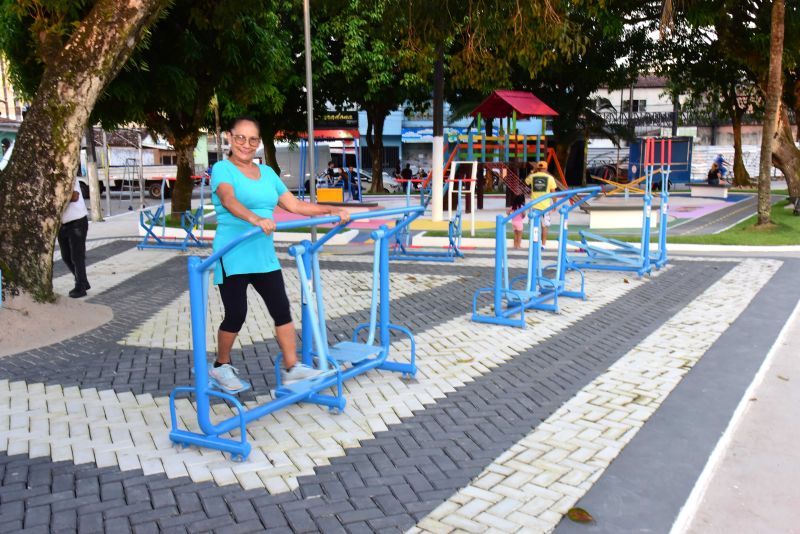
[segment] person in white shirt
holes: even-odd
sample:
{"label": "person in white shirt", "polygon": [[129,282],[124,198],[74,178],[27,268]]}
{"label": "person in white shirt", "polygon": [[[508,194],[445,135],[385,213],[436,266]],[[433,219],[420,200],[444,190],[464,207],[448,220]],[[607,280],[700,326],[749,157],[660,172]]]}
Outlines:
{"label": "person in white shirt", "polygon": [[75,286],[69,293],[70,298],[80,298],[85,296],[90,287],[86,274],[85,259],[85,246],[88,229],[88,214],[81,191],[79,182],[76,177],[71,198],[62,216],[62,224],[58,234],[58,243],[61,251],[62,259],[75,277]]}

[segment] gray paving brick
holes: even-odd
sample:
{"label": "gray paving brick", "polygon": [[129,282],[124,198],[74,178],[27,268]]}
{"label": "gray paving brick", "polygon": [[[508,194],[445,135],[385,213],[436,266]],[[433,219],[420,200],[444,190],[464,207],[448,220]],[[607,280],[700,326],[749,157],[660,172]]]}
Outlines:
{"label": "gray paving brick", "polygon": [[73,531],[77,529],[77,513],[73,510],[68,510],[64,511],[56,512],[52,514],[52,520],[50,524],[51,529],[55,532],[60,532]]}
{"label": "gray paving brick", "polygon": [[403,532],[407,529],[403,527],[417,522],[412,516],[404,513],[395,515],[392,515],[368,521],[369,526],[376,532],[384,533],[385,532]]}
{"label": "gray paving brick", "polygon": [[244,500],[242,501],[237,501],[229,502],[229,507],[234,518],[237,523],[243,523],[257,518],[258,516],[251,502]]}
{"label": "gray paving brick", "polygon": [[103,522],[102,515],[96,512],[94,513],[80,514],[78,517],[78,524],[79,532],[84,533],[103,532]]}
{"label": "gray paving brick", "polygon": [[207,520],[208,516],[202,511],[196,511],[189,513],[183,513],[167,517],[163,517],[158,520],[159,528],[163,530],[179,526],[185,526],[191,523],[195,523],[203,520]]}
{"label": "gray paving brick", "polygon": [[104,525],[104,532],[117,534],[118,533],[123,534],[132,532],[129,521],[126,517],[114,517],[116,518],[106,519]]}
{"label": "gray paving brick", "polygon": [[50,505],[40,505],[36,506],[26,507],[24,522],[24,527],[25,529],[42,525],[48,525],[50,522]]}
{"label": "gray paving brick", "polygon": [[294,532],[313,532],[317,531],[317,527],[311,517],[306,510],[300,509],[292,510],[285,512],[285,516],[291,528]]}
{"label": "gray paving brick", "polygon": [[134,534],[159,534],[162,532],[157,523],[153,521],[148,522],[144,522],[132,526]]}
{"label": "gray paving brick", "polygon": [[0,532],[17,532],[22,530],[23,526],[22,519],[16,519],[18,520],[0,521]]}

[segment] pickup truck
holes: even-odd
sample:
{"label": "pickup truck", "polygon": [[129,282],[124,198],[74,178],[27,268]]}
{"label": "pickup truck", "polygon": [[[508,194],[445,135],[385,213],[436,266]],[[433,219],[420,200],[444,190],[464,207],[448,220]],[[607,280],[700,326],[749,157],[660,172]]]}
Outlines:
{"label": "pickup truck", "polygon": [[[169,198],[176,179],[177,165],[147,165],[142,167],[144,180],[144,188],[150,198],[157,199],[161,197],[162,182],[166,177],[166,182],[164,194],[165,198]],[[110,169],[110,187],[112,191],[121,191],[125,183],[125,167],[112,167]],[[106,186],[106,172],[104,167],[98,167],[98,176],[100,184],[100,192],[104,193]],[[88,177],[80,175],[79,180],[82,193],[85,199],[89,197]],[[132,171],[129,167],[128,172],[133,174],[132,182],[133,190],[138,192],[138,167]],[[204,178],[208,184],[208,178],[204,172],[191,176],[196,186]]]}

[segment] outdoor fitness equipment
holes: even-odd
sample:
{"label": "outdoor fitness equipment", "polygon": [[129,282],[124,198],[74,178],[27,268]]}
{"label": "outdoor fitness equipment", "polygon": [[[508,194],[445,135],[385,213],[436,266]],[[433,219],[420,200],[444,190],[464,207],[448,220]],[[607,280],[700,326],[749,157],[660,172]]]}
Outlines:
{"label": "outdoor fitness equipment", "polygon": [[[569,213],[602,192],[599,186],[589,187],[550,193],[534,199],[507,216],[498,215],[496,221],[494,286],[477,290],[473,298],[473,321],[519,327],[525,327],[525,309],[536,309],[559,312],[558,300],[559,296],[585,299],[585,282],[583,273],[577,268],[569,267],[567,261],[567,242]],[[506,225],[519,213],[527,213],[529,220],[529,242],[527,271],[525,275],[509,278],[509,260],[507,250]],[[542,266],[542,245],[539,234],[542,217],[547,213],[559,210],[560,217],[557,255],[555,265]],[[478,313],[478,297],[484,293],[490,293],[493,298],[493,310],[491,315]],[[566,272],[571,269],[577,271],[581,281],[579,291],[566,291]],[[553,201],[549,207],[537,210],[532,206],[549,199]],[[521,282],[525,283],[523,289],[513,289]],[[554,271],[552,277],[545,276],[545,271]],[[580,199],[572,203],[575,198]]]}
{"label": "outdoor fitness equipment", "polygon": [[[578,268],[635,272],[640,276],[652,272],[653,268],[659,269],[667,263],[666,237],[667,233],[669,190],[668,186],[672,163],[672,139],[662,139],[660,143],[660,167],[656,170],[655,157],[656,139],[648,138],[645,143],[645,151],[644,168],[646,176],[643,200],[643,218],[640,243],[630,243],[592,233],[585,230],[580,230],[581,242],[571,242],[570,244],[585,251],[585,256],[568,258],[568,268]],[[660,196],[660,210],[657,247],[655,251],[650,250],[652,200],[653,181],[655,174],[659,174],[661,179]]]}
{"label": "outdoor fitness equipment", "polygon": [[[372,279],[372,296],[369,322],[356,327],[351,342],[343,342],[330,346],[328,342],[319,263],[319,253],[326,242],[348,225],[338,224],[316,242],[305,241],[289,248],[289,254],[295,258],[300,278],[302,312],[301,349],[302,361],[309,366],[316,360],[318,369],[325,371],[320,377],[283,385],[280,375],[281,354],[275,361],[276,384],[275,399],[247,410],[233,394],[214,390],[209,383],[206,347],[206,330],[208,287],[208,272],[221,257],[240,243],[262,232],[259,227],[249,230],[204,260],[196,256],[190,257],[188,261],[194,371],[194,386],[177,387],[170,394],[171,431],[170,438],[175,444],[203,446],[231,453],[234,460],[244,460],[252,449],[247,440],[246,426],[250,422],[292,404],[303,402],[313,402],[341,412],[347,403],[343,395],[343,381],[376,368],[398,372],[410,377],[416,374],[414,337],[410,330],[402,326],[390,323],[390,312],[388,244],[395,233],[402,230],[402,224],[411,221],[425,210],[420,206],[407,208],[397,208],[353,214],[350,219],[405,217],[401,224],[391,229],[384,225],[371,233],[375,243]],[[199,432],[178,429],[175,398],[180,392],[195,395]],[[391,331],[396,331],[410,338],[410,362],[388,361]],[[238,414],[218,423],[211,422],[210,397],[222,399],[235,406]],[[337,215],[277,223],[276,231],[341,222]],[[239,428],[241,435],[238,440],[220,436]],[[359,342],[359,334],[367,328],[366,342]],[[320,393],[330,388],[334,388],[334,394]]]}
{"label": "outdoor fitness equipment", "polygon": [[[152,248],[185,250],[189,247],[205,247],[208,245],[203,241],[204,225],[204,196],[205,178],[200,179],[200,199],[198,208],[194,212],[190,209],[181,214],[181,227],[185,233],[182,240],[166,237],[165,189],[167,177],[162,177],[160,197],[161,202],[154,212],[150,208],[139,210],[139,224],[145,230],[145,234],[138,246],[139,249]],[[160,236],[153,231],[158,225],[160,229]],[[199,236],[194,235],[194,229],[199,229]]]}
{"label": "outdoor fitness equipment", "polygon": [[[452,210],[452,201],[448,203],[448,245],[446,251],[418,251],[410,250],[413,245],[409,224],[402,224],[403,230],[395,234],[390,259],[397,260],[401,259],[406,260],[442,262],[454,262],[456,257],[465,257],[461,250],[463,202],[465,195],[469,195],[470,203],[471,236],[475,234],[475,187],[477,171],[477,162],[455,162],[450,168],[450,178],[444,182],[443,195],[446,199],[452,184],[458,184],[456,210]],[[432,196],[430,185],[430,179],[399,179],[396,181],[406,184],[406,206],[411,207],[411,191],[413,182],[422,184],[419,191],[420,195],[420,204],[426,211],[430,203]],[[456,166],[469,164],[471,168],[470,178],[456,179]]]}

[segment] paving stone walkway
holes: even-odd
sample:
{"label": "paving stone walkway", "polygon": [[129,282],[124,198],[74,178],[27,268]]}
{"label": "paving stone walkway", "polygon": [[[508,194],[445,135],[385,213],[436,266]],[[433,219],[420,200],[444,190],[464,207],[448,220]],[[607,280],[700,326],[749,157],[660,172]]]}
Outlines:
{"label": "paving stone walkway", "polygon": [[[563,299],[561,313],[532,312],[524,330],[470,322],[473,290],[490,283],[493,256],[475,253],[453,265],[402,262],[392,263],[392,319],[415,332],[419,372],[414,380],[375,370],[346,383],[347,409],[337,416],[315,405],[294,405],[247,426],[253,451],[247,461],[236,464],[218,452],[170,445],[168,395],[175,386],[190,384],[191,353],[185,254],[168,251],[137,251],[131,241],[100,242],[90,252],[91,301],[112,307],[115,320],[92,331],[57,344],[0,359],[0,532],[549,532],[557,526],[565,511],[587,493],[714,343],[771,281],[783,262],[769,259],[678,259],[652,277],[640,279],[619,273],[587,272],[588,301]],[[371,255],[328,254],[322,257],[330,339],[347,339],[356,325],[369,319]],[[268,312],[252,294],[248,319],[232,357],[255,388],[241,398],[248,407],[269,400],[277,349]],[[184,398],[178,402],[179,425],[195,429],[195,406]],[[280,252],[291,301],[299,300],[296,275],[284,251]],[[222,311],[216,290],[210,290],[209,325],[218,324]],[[397,337],[392,344],[392,356],[401,359],[410,351],[408,341]],[[215,417],[227,418],[234,412],[222,402],[212,406]],[[520,272],[526,262],[521,254],[511,260],[512,275]],[[70,273],[57,271],[56,288],[69,283]],[[214,347],[213,331],[207,333],[210,350]]]}

